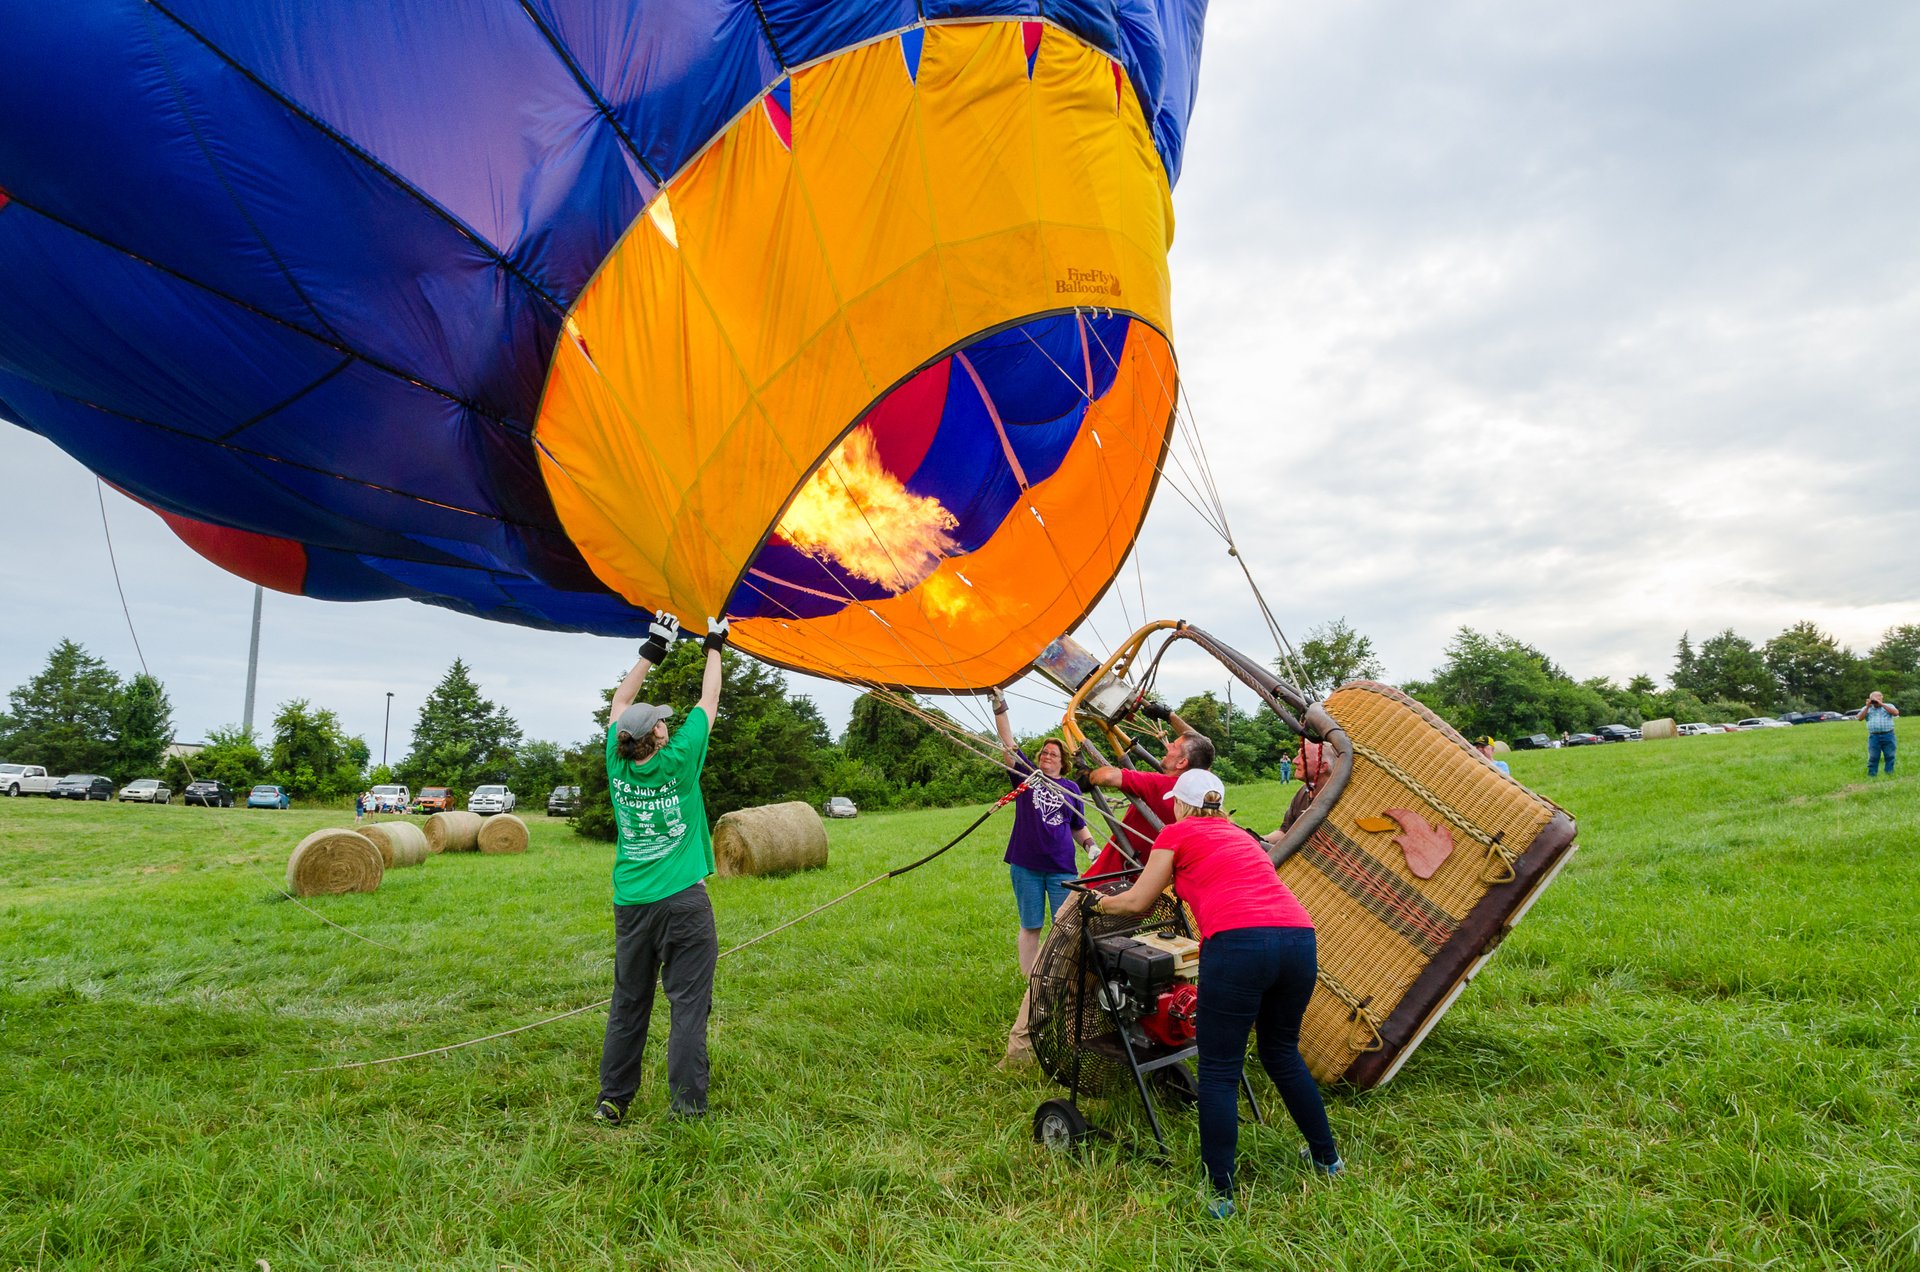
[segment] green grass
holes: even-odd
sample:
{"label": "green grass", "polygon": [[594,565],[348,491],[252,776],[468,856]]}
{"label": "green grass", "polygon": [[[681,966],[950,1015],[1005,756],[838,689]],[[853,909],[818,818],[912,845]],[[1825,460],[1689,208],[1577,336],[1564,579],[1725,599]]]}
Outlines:
{"label": "green grass", "polygon": [[[1043,1154],[1028,1137],[1033,1107],[1056,1092],[1041,1076],[994,1069],[1018,995],[1010,898],[999,858],[1006,813],[944,858],[722,962],[712,1037],[715,1117],[694,1126],[666,1122],[658,1041],[630,1124],[613,1132],[589,1122],[602,1017],[596,1012],[459,1053],[375,1069],[304,1075],[295,1069],[421,1049],[499,1030],[606,996],[610,979],[608,852],[539,817],[524,857],[444,856],[389,876],[377,894],[314,900],[316,910],[400,953],[355,940],[280,898],[273,885],[296,838],[338,814],[5,801],[0,817],[0,1268],[407,1268],[1652,1267],[1909,1268],[1920,1266],[1920,1007],[1920,871],[1914,844],[1920,774],[1866,784],[1860,727],[1837,725],[1512,756],[1515,774],[1580,816],[1582,851],[1391,1086],[1329,1101],[1352,1174],[1328,1186],[1303,1175],[1286,1122],[1243,1135],[1241,1216],[1221,1225],[1198,1214],[1196,1134],[1191,1115],[1172,1115],[1173,1166],[1155,1167],[1137,1104],[1089,1101],[1089,1114],[1118,1137],[1084,1156]],[[832,822],[832,866],[790,879],[713,881],[723,946],[745,939],[943,841],[972,818],[970,808]],[[1274,785],[1232,792],[1244,821],[1271,824],[1290,791]]]}

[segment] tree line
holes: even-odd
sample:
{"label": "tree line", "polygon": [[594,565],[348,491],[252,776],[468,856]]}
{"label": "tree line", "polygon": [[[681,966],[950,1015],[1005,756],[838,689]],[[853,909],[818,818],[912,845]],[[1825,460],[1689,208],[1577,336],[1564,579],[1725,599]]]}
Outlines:
{"label": "tree line", "polygon": [[[216,729],[193,757],[163,758],[175,734],[165,686],[144,672],[124,679],[71,640],[60,641],[37,676],[13,690],[0,722],[0,756],[62,772],[98,772],[119,783],[160,773],[178,791],[191,778],[215,779],[235,788],[273,782],[307,802],[346,798],[364,786],[389,782],[450,787],[458,799],[480,784],[500,781],[531,802],[561,784],[581,786],[575,830],[592,839],[614,836],[603,761],[610,686],[602,692],[585,737],[571,745],[527,738],[509,712],[486,697],[457,657],[418,710],[408,754],[390,767],[373,765],[365,739],[348,734],[333,711],[299,698],[277,706],[268,735],[258,737],[235,724]],[[1720,722],[1790,710],[1853,709],[1876,687],[1895,702],[1920,697],[1920,623],[1893,627],[1866,654],[1854,654],[1810,622],[1799,622],[1758,645],[1727,629],[1698,643],[1681,634],[1667,689],[1646,673],[1619,684],[1604,677],[1577,679],[1540,649],[1505,633],[1458,629],[1434,673],[1402,687],[1466,734],[1504,738],[1660,718]],[[937,807],[986,802],[1008,788],[992,738],[962,744],[949,730],[871,695],[861,695],[837,741],[810,698],[790,692],[780,673],[728,649],[723,655],[723,688],[702,783],[710,816],[767,802],[847,796],[866,809]],[[1229,783],[1277,777],[1298,743],[1274,715],[1224,689],[1189,696],[1174,709],[1216,743],[1216,769]],[[1350,679],[1385,675],[1371,640],[1342,619],[1313,628],[1299,647],[1275,663],[1281,674],[1321,694]],[[647,695],[684,711],[697,699],[703,659],[696,643],[680,644],[648,677]],[[905,695],[920,712],[954,726],[946,712]]]}
{"label": "tree line", "polygon": [[1404,688],[1468,736],[1510,737],[1591,729],[1602,723],[1640,724],[1658,718],[1716,723],[1793,711],[1856,710],[1876,687],[1896,703],[1920,690],[1920,624],[1895,625],[1864,655],[1853,653],[1812,622],[1802,621],[1757,645],[1729,628],[1694,645],[1688,632],[1679,637],[1668,687],[1662,690],[1651,674],[1634,675],[1624,686],[1602,676],[1577,680],[1541,650],[1504,633],[1485,634],[1463,626],[1447,647],[1445,660],[1427,680],[1405,682]]}

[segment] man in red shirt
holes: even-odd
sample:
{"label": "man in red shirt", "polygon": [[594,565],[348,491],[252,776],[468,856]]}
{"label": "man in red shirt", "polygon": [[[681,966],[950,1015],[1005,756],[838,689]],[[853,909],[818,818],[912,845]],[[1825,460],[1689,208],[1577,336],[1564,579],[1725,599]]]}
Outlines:
{"label": "man in red shirt", "polygon": [[[1118,790],[1145,803],[1164,827],[1174,822],[1171,790],[1180,774],[1190,769],[1210,770],[1216,751],[1209,738],[1191,729],[1180,717],[1162,704],[1147,702],[1140,711],[1144,716],[1168,722],[1174,731],[1161,760],[1159,773],[1103,765],[1092,770],[1087,779],[1094,785]],[[1096,876],[1130,868],[1129,855],[1135,863],[1144,863],[1157,831],[1131,800],[1122,822],[1123,830],[1108,842],[1086,872],[1086,876]]]}

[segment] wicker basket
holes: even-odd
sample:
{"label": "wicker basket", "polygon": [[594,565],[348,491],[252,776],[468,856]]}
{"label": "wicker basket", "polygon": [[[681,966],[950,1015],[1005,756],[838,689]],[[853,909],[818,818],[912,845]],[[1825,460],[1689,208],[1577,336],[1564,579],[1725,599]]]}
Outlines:
{"label": "wicker basket", "polygon": [[1280,876],[1314,917],[1321,979],[1303,1021],[1300,1048],[1316,1079],[1367,1089],[1389,1080],[1476,970],[1574,849],[1574,822],[1563,810],[1500,773],[1461,736],[1424,707],[1391,687],[1366,681],[1348,683],[1325,700],[1325,708],[1346,732],[1355,750],[1353,775],[1322,826],[1280,868]]}

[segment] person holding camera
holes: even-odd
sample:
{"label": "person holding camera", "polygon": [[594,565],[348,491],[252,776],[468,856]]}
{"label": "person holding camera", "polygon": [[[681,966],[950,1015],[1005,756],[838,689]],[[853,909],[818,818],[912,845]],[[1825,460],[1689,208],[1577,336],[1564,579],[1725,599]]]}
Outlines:
{"label": "person holding camera", "polygon": [[1877,690],[1871,693],[1866,704],[1856,713],[1854,718],[1864,720],[1868,729],[1868,752],[1867,773],[1870,778],[1876,776],[1883,759],[1886,774],[1891,777],[1894,772],[1897,745],[1894,720],[1900,713],[1897,707],[1884,701],[1883,694]]}
{"label": "person holding camera", "polygon": [[715,856],[699,781],[721,688],[727,620],[710,618],[700,699],[677,730],[668,730],[672,707],[636,702],[644,675],[665,658],[679,632],[679,619],[663,613],[652,622],[637,661],[615,691],[609,712],[605,759],[618,837],[612,874],[615,917],[615,984],[604,1037],[596,1118],[611,1125],[621,1124],[639,1085],[656,980],[665,991],[670,1007],[667,1071],[671,1113],[687,1118],[706,1115],[709,1079],[707,1033],[718,948],[714,914],[703,880],[715,870]]}

